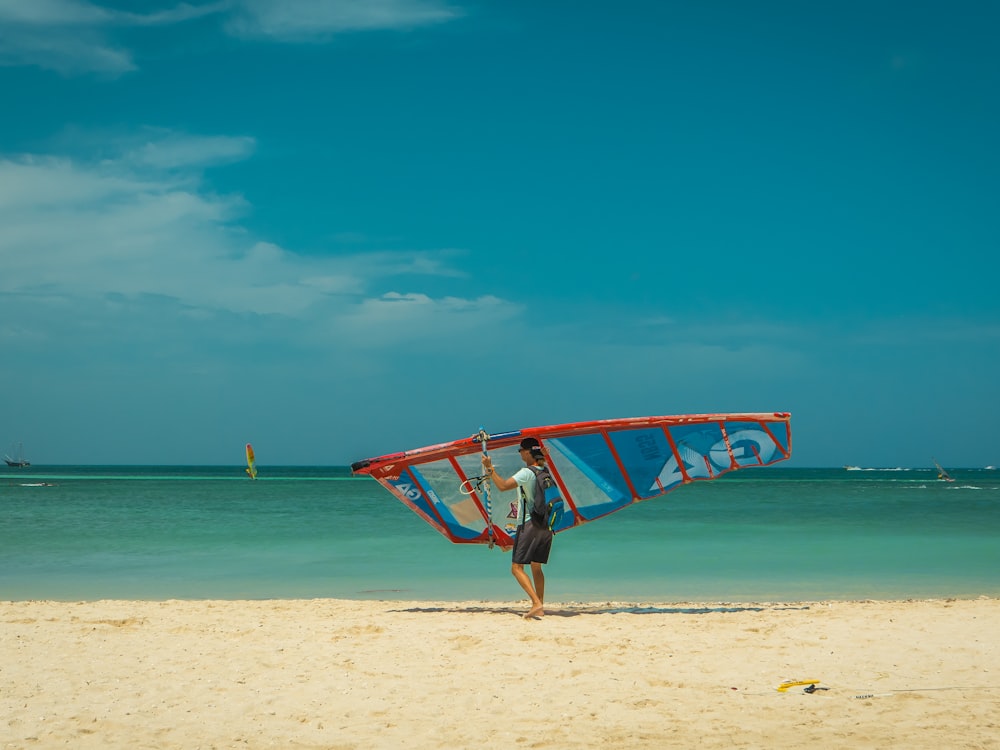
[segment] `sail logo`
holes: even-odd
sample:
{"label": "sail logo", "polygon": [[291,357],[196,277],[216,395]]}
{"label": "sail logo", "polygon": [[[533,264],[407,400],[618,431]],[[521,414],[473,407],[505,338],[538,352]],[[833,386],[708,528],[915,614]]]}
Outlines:
{"label": "sail logo", "polygon": [[392,485],[399,495],[411,501],[418,501],[421,497],[421,492],[418,486],[409,481],[391,481]]}
{"label": "sail logo", "polygon": [[402,470],[405,466],[398,469],[396,464],[391,463],[382,467],[372,470],[371,475],[379,479],[385,478],[391,480],[399,480]]}
{"label": "sail logo", "polygon": [[677,449],[681,462],[674,456],[670,457],[649,489],[650,493],[661,487],[666,489],[694,478],[710,478],[720,472],[725,472],[734,468],[751,465],[764,465],[771,459],[777,448],[775,444],[763,430],[743,429],[735,431],[722,439],[717,441],[706,451],[684,441],[678,442]]}
{"label": "sail logo", "polygon": [[649,461],[656,460],[662,456],[660,446],[656,438],[650,433],[644,431],[636,434],[635,442],[640,454],[644,460]]}
{"label": "sail logo", "polygon": [[760,430],[744,429],[732,432],[728,435],[729,447],[724,439],[716,443],[711,449],[710,454],[711,461],[719,468],[729,468],[730,461],[729,456],[731,447],[732,457],[736,464],[742,466],[750,464],[763,464],[770,460],[777,447],[766,433]]}

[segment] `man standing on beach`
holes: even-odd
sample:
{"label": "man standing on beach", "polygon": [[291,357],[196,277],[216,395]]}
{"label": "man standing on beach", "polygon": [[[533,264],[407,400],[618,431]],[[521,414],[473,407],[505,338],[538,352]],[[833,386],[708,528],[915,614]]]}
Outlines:
{"label": "man standing on beach", "polygon": [[[504,479],[497,474],[490,458],[485,455],[482,460],[483,469],[499,490],[504,491],[519,488],[522,499],[522,508],[527,508],[531,513],[522,513],[521,523],[516,536],[512,554],[512,574],[530,598],[532,608],[524,615],[525,619],[544,616],[544,590],[545,580],[542,565],[547,563],[554,533],[546,525],[544,517],[534,508],[536,473],[532,467],[545,469],[545,457],[538,439],[528,437],[520,441],[519,454],[526,465],[511,477]],[[532,574],[530,579],[524,569],[524,564],[530,564]]]}

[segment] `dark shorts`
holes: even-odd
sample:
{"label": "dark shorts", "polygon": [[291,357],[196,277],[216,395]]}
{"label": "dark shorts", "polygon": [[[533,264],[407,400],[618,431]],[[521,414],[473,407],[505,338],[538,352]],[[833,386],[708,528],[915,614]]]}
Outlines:
{"label": "dark shorts", "polygon": [[553,533],[548,529],[530,520],[518,531],[512,553],[512,564],[547,563],[552,543]]}

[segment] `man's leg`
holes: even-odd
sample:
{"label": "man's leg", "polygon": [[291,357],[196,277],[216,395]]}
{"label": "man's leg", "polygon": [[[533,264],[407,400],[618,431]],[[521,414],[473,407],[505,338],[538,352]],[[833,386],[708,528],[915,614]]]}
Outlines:
{"label": "man's leg", "polygon": [[531,568],[535,591],[540,604],[544,604],[545,577],[541,563],[531,562]]}
{"label": "man's leg", "polygon": [[523,564],[513,563],[511,569],[512,574],[524,590],[528,595],[531,601],[531,608],[525,616],[526,618],[537,616],[543,613],[543,606],[541,601],[532,585],[532,582],[525,571]]}

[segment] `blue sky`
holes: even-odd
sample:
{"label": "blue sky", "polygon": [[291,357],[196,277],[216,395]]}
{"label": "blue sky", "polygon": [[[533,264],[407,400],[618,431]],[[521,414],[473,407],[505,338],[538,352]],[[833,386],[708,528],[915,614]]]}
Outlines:
{"label": "blue sky", "polygon": [[337,464],[474,433],[610,417],[737,411],[792,411],[796,466],[930,466],[932,455],[948,466],[1000,465],[1000,305],[997,287],[1000,244],[1000,54],[995,42],[1000,6],[990,2],[532,2],[517,0],[230,0],[180,3],[0,0],[0,447],[21,439],[34,463],[240,463],[244,441],[254,442],[260,464]]}

